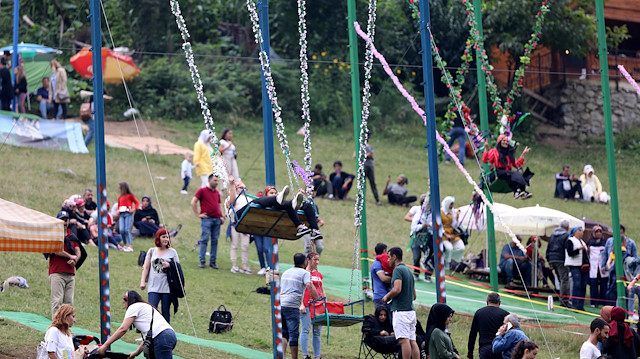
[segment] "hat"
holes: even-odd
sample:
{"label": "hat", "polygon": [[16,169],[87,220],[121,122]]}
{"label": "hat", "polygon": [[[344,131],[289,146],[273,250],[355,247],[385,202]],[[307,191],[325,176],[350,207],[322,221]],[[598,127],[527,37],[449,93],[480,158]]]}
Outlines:
{"label": "hat", "polygon": [[57,218],[60,219],[69,219],[69,215],[68,212],[64,211],[60,211],[57,215]]}
{"label": "hat", "polygon": [[592,227],[592,232],[601,231],[603,230],[601,226],[597,225],[596,225]]}
{"label": "hat", "polygon": [[583,228],[580,226],[576,226],[572,228],[570,232],[570,236],[573,236],[578,230],[582,230]]}
{"label": "hat", "polygon": [[78,199],[75,201],[76,205],[76,206],[80,207],[85,205],[85,201],[82,199]]}

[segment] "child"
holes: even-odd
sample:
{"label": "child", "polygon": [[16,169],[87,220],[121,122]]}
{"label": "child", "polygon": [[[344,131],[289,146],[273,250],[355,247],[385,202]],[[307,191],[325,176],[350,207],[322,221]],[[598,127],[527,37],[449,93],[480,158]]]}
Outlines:
{"label": "child", "polygon": [[388,258],[388,253],[383,253],[381,254],[376,256],[375,259],[379,261],[380,261],[382,268],[385,273],[385,274],[392,275],[393,271],[394,268],[390,267],[389,261]]}
{"label": "child", "polygon": [[118,186],[120,196],[118,198],[116,208],[117,208],[119,228],[119,232],[123,238],[124,243],[126,248],[132,249],[133,237],[131,231],[133,223],[133,217],[135,210],[139,207],[139,203],[136,197],[132,194],[129,186],[127,182],[121,182]]}
{"label": "child", "polygon": [[[607,270],[611,270],[613,267],[615,260],[615,252],[616,251],[612,250],[608,259],[606,265]],[[626,239],[627,238],[623,239],[621,245],[621,249],[623,260],[628,256],[628,254],[626,246]]]}
{"label": "child", "polygon": [[185,153],[185,158],[182,163],[181,168],[181,176],[184,182],[184,185],[181,191],[181,194],[188,194],[187,190],[190,182],[191,177],[192,179],[192,174],[193,166],[191,162],[192,158],[192,154],[188,153]]}

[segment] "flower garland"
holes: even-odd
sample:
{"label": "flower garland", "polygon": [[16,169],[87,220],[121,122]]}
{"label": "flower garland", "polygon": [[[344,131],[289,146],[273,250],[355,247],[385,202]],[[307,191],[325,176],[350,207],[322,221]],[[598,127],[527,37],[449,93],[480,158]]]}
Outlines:
{"label": "flower garland", "polygon": [[181,13],[180,7],[177,0],[170,0],[170,5],[183,41],[182,46],[190,72],[192,80],[200,105],[206,128],[211,132],[212,136],[210,142],[214,149],[212,155],[213,172],[221,181],[221,188],[225,188],[228,181],[228,173],[218,149],[219,141],[215,133],[214,121],[209,108],[206,96],[204,94],[202,82],[193,55],[192,46],[188,40],[190,36],[184,19]]}
{"label": "flower garland", "polygon": [[368,16],[367,35],[371,41],[366,43],[364,71],[365,69],[365,75],[362,101],[363,105],[361,113],[362,114],[360,127],[358,156],[357,179],[357,195],[354,213],[355,223],[356,228],[361,226],[361,212],[364,207],[365,197],[365,180],[364,163],[366,159],[365,143],[368,139],[368,120],[370,113],[370,106],[371,86],[370,82],[374,56],[371,50],[375,34],[376,8],[377,4],[377,0],[369,0],[368,11]]}
{"label": "flower garland", "polygon": [[258,44],[260,48],[259,57],[262,69],[265,79],[267,92],[271,101],[274,116],[276,124],[276,130],[281,149],[287,161],[287,167],[290,172],[291,170],[290,149],[284,129],[284,125],[281,116],[282,110],[278,102],[274,80],[272,76],[270,61],[268,56],[262,47],[263,40],[259,25],[259,17],[255,3],[251,0],[247,0],[246,2],[252,24],[252,28],[256,44]]}
{"label": "flower garland", "polygon": [[[487,80],[487,87],[492,100],[493,113],[501,119],[505,116],[509,123],[514,121],[515,115],[511,115],[511,109],[515,98],[521,95],[520,91],[524,84],[524,79],[525,71],[530,63],[531,54],[536,48],[540,39],[545,16],[549,11],[548,0],[542,0],[540,8],[535,17],[535,24],[529,40],[525,46],[524,55],[520,57],[520,67],[516,70],[513,81],[512,87],[508,93],[504,105],[500,96],[498,87],[492,73],[494,67],[490,65],[487,53],[484,47],[484,40],[476,29],[476,23],[473,5],[470,0],[461,0],[467,10],[467,21],[470,27],[469,33],[474,43],[475,48],[480,55],[479,61],[480,61]],[[500,132],[508,131],[505,126],[501,122]]]}
{"label": "flower garland", "polygon": [[632,77],[627,71],[623,65],[618,65],[618,68],[623,75],[626,79],[634,88],[639,96],[640,96],[640,87]]}
{"label": "flower garland", "polygon": [[[488,199],[484,193],[477,184],[452,151],[440,134],[436,130],[436,139],[444,148],[446,152],[450,155],[455,162],[458,168],[463,174],[469,183],[474,187],[475,191],[479,194],[486,205],[492,212],[497,220],[506,230],[512,240],[521,250],[525,250],[524,246],[523,246],[511,230],[502,220],[499,214],[497,214],[492,203]],[[387,73],[397,88],[410,103],[413,109],[422,119],[426,126],[426,115],[424,110],[419,106],[414,98],[406,90],[394,74],[383,55],[379,53],[369,38],[361,29],[358,23],[354,22],[355,29],[359,36],[363,38],[366,42],[371,44],[371,50],[374,55],[381,63],[385,72]]]}
{"label": "flower garland", "polygon": [[[302,119],[304,120],[303,130],[304,134],[303,146],[305,154],[304,158],[305,164],[305,169],[303,173],[311,173],[312,158],[311,154],[310,125],[311,120],[309,108],[309,98],[310,100],[309,89],[308,60],[307,47],[306,7],[305,0],[298,0],[298,14],[299,18],[298,27],[299,33],[300,55],[301,84]],[[313,186],[312,181],[308,181],[306,177],[303,177],[306,187],[307,196],[311,197],[313,190]]]}

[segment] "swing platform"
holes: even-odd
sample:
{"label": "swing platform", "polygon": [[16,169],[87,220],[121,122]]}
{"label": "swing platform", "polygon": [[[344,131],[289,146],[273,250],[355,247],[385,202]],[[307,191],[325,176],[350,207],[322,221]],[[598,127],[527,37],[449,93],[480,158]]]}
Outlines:
{"label": "swing platform", "polygon": [[[334,302],[327,302],[326,297],[324,297],[310,302],[310,311],[311,321],[313,325],[322,326],[327,326],[327,341],[329,340],[330,327],[345,327],[355,325],[364,322],[364,300],[358,300],[350,303]],[[356,315],[356,311],[354,309],[356,305],[360,306],[362,311],[360,315]],[[348,307],[350,314],[345,314],[345,307]]]}
{"label": "swing platform", "polygon": [[[297,240],[296,233],[296,228],[291,220],[287,215],[286,211],[282,210],[278,210],[271,208],[265,208],[259,205],[250,203],[243,213],[239,213],[235,228],[237,232],[289,240]],[[296,211],[301,222],[308,226],[309,222],[302,211]]]}
{"label": "swing platform", "polygon": [[509,186],[507,181],[502,179],[497,178],[496,172],[495,168],[492,167],[490,171],[481,177],[480,188],[484,189],[487,188],[493,193],[509,193],[513,191]]}

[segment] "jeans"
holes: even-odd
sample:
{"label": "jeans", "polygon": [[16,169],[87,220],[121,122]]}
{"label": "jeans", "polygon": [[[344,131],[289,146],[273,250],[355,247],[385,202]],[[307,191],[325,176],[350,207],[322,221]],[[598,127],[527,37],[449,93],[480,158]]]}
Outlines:
{"label": "jeans", "polygon": [[379,202],[379,197],[375,181],[375,177],[374,166],[372,159],[371,161],[365,161],[364,168],[364,172],[367,179],[368,177],[371,188],[373,194],[376,201],[377,202]]}
{"label": "jeans", "polygon": [[568,295],[569,297],[570,291],[569,272],[569,268],[564,266],[563,262],[550,262],[549,264],[551,265],[556,273],[557,278],[560,284],[560,292],[561,300],[565,305],[569,300]]}
{"label": "jeans", "polygon": [[497,354],[493,353],[491,344],[487,345],[486,345],[479,348],[479,358],[482,359],[502,359],[502,354],[500,353]]}
{"label": "jeans", "polygon": [[156,232],[161,228],[155,223],[139,221],[134,223],[134,226],[139,229],[139,235],[142,236],[154,237]]}
{"label": "jeans", "polygon": [[133,221],[133,216],[128,212],[121,212],[119,220],[119,231],[123,238],[124,244],[133,245],[133,236],[131,232]]}
{"label": "jeans", "polygon": [[86,121],[86,123],[88,127],[88,131],[86,136],[84,140],[85,144],[85,146],[88,146],[91,141],[92,141],[94,137],[95,127],[95,121],[93,117],[90,120]]}
{"label": "jeans", "polygon": [[[308,346],[309,338],[309,334],[311,330],[312,324],[310,314],[310,308],[307,308],[305,313],[300,313],[301,327],[300,340],[299,340],[303,355],[304,356],[309,355],[309,350]],[[317,326],[313,325],[313,331],[312,344],[314,357],[318,359],[321,355],[321,326]]]}
{"label": "jeans", "polygon": [[169,359],[173,358],[172,352],[175,347],[177,343],[177,338],[175,333],[173,329],[166,329],[161,332],[153,339],[154,353],[156,359]]}
{"label": "jeans", "polygon": [[184,184],[182,190],[187,191],[188,189],[188,188],[190,181],[190,177],[185,177],[183,178]]}
{"label": "jeans", "polygon": [[344,198],[347,194],[351,188],[353,184],[353,180],[347,185],[347,189],[343,189],[344,182],[348,179],[347,178],[343,178],[339,175],[335,175],[332,181],[331,181],[334,192],[336,199],[344,199]]}
{"label": "jeans", "polygon": [[289,340],[289,347],[297,347],[299,338],[300,310],[296,307],[281,307],[283,338]]}
{"label": "jeans", "polygon": [[525,285],[529,285],[531,281],[531,263],[527,261],[515,260],[512,257],[501,262],[499,266],[502,271],[506,276],[507,283],[513,282],[514,276],[514,270],[516,270],[514,265],[516,262],[519,269],[518,276],[521,272]]}
{"label": "jeans", "polygon": [[569,268],[571,273],[573,283],[572,288],[572,303],[574,308],[583,309],[584,307],[584,298],[586,294],[586,288],[589,278],[589,273],[581,273],[580,268],[581,267],[573,266]]}
{"label": "jeans", "polygon": [[271,237],[269,237],[254,235],[254,240],[261,268],[273,268],[272,261],[272,246]]}
{"label": "jeans", "polygon": [[572,186],[570,190],[566,191],[564,189],[563,182],[561,181],[557,181],[556,187],[556,191],[557,197],[564,198],[573,199],[577,193],[579,194],[579,198],[581,199],[583,198],[583,194],[582,190],[581,183],[577,183]]}
{"label": "jeans", "polygon": [[[462,127],[453,127],[449,134],[450,138],[448,142],[448,146],[451,147],[456,139],[458,139],[459,146],[459,150],[458,157],[461,164],[465,164],[464,163],[466,148],[465,149],[466,141],[466,130]],[[445,159],[450,160],[451,158],[448,153],[445,152]]]}
{"label": "jeans", "polygon": [[218,239],[220,231],[221,222],[220,218],[207,217],[201,219],[201,236],[199,252],[199,257],[200,263],[205,263],[205,255],[207,248],[208,243],[210,237],[211,241],[210,260],[210,264],[216,264],[217,251]]}
{"label": "jeans", "polygon": [[161,311],[162,315],[169,324],[170,322],[170,306],[171,304],[170,293],[166,293],[148,292],[148,300],[150,304],[157,308],[160,301],[162,302]]}
{"label": "jeans", "polygon": [[[66,103],[58,103],[54,101],[54,113],[56,113],[56,120],[60,119],[61,118],[64,120],[66,118],[67,114],[67,108]],[[61,110],[60,108],[61,106]]]}
{"label": "jeans", "polygon": [[594,306],[603,305],[607,305],[607,302],[605,301],[608,282],[608,277],[603,277],[599,272],[597,278],[590,278],[590,296],[591,300],[590,301],[591,305],[596,305]]}

